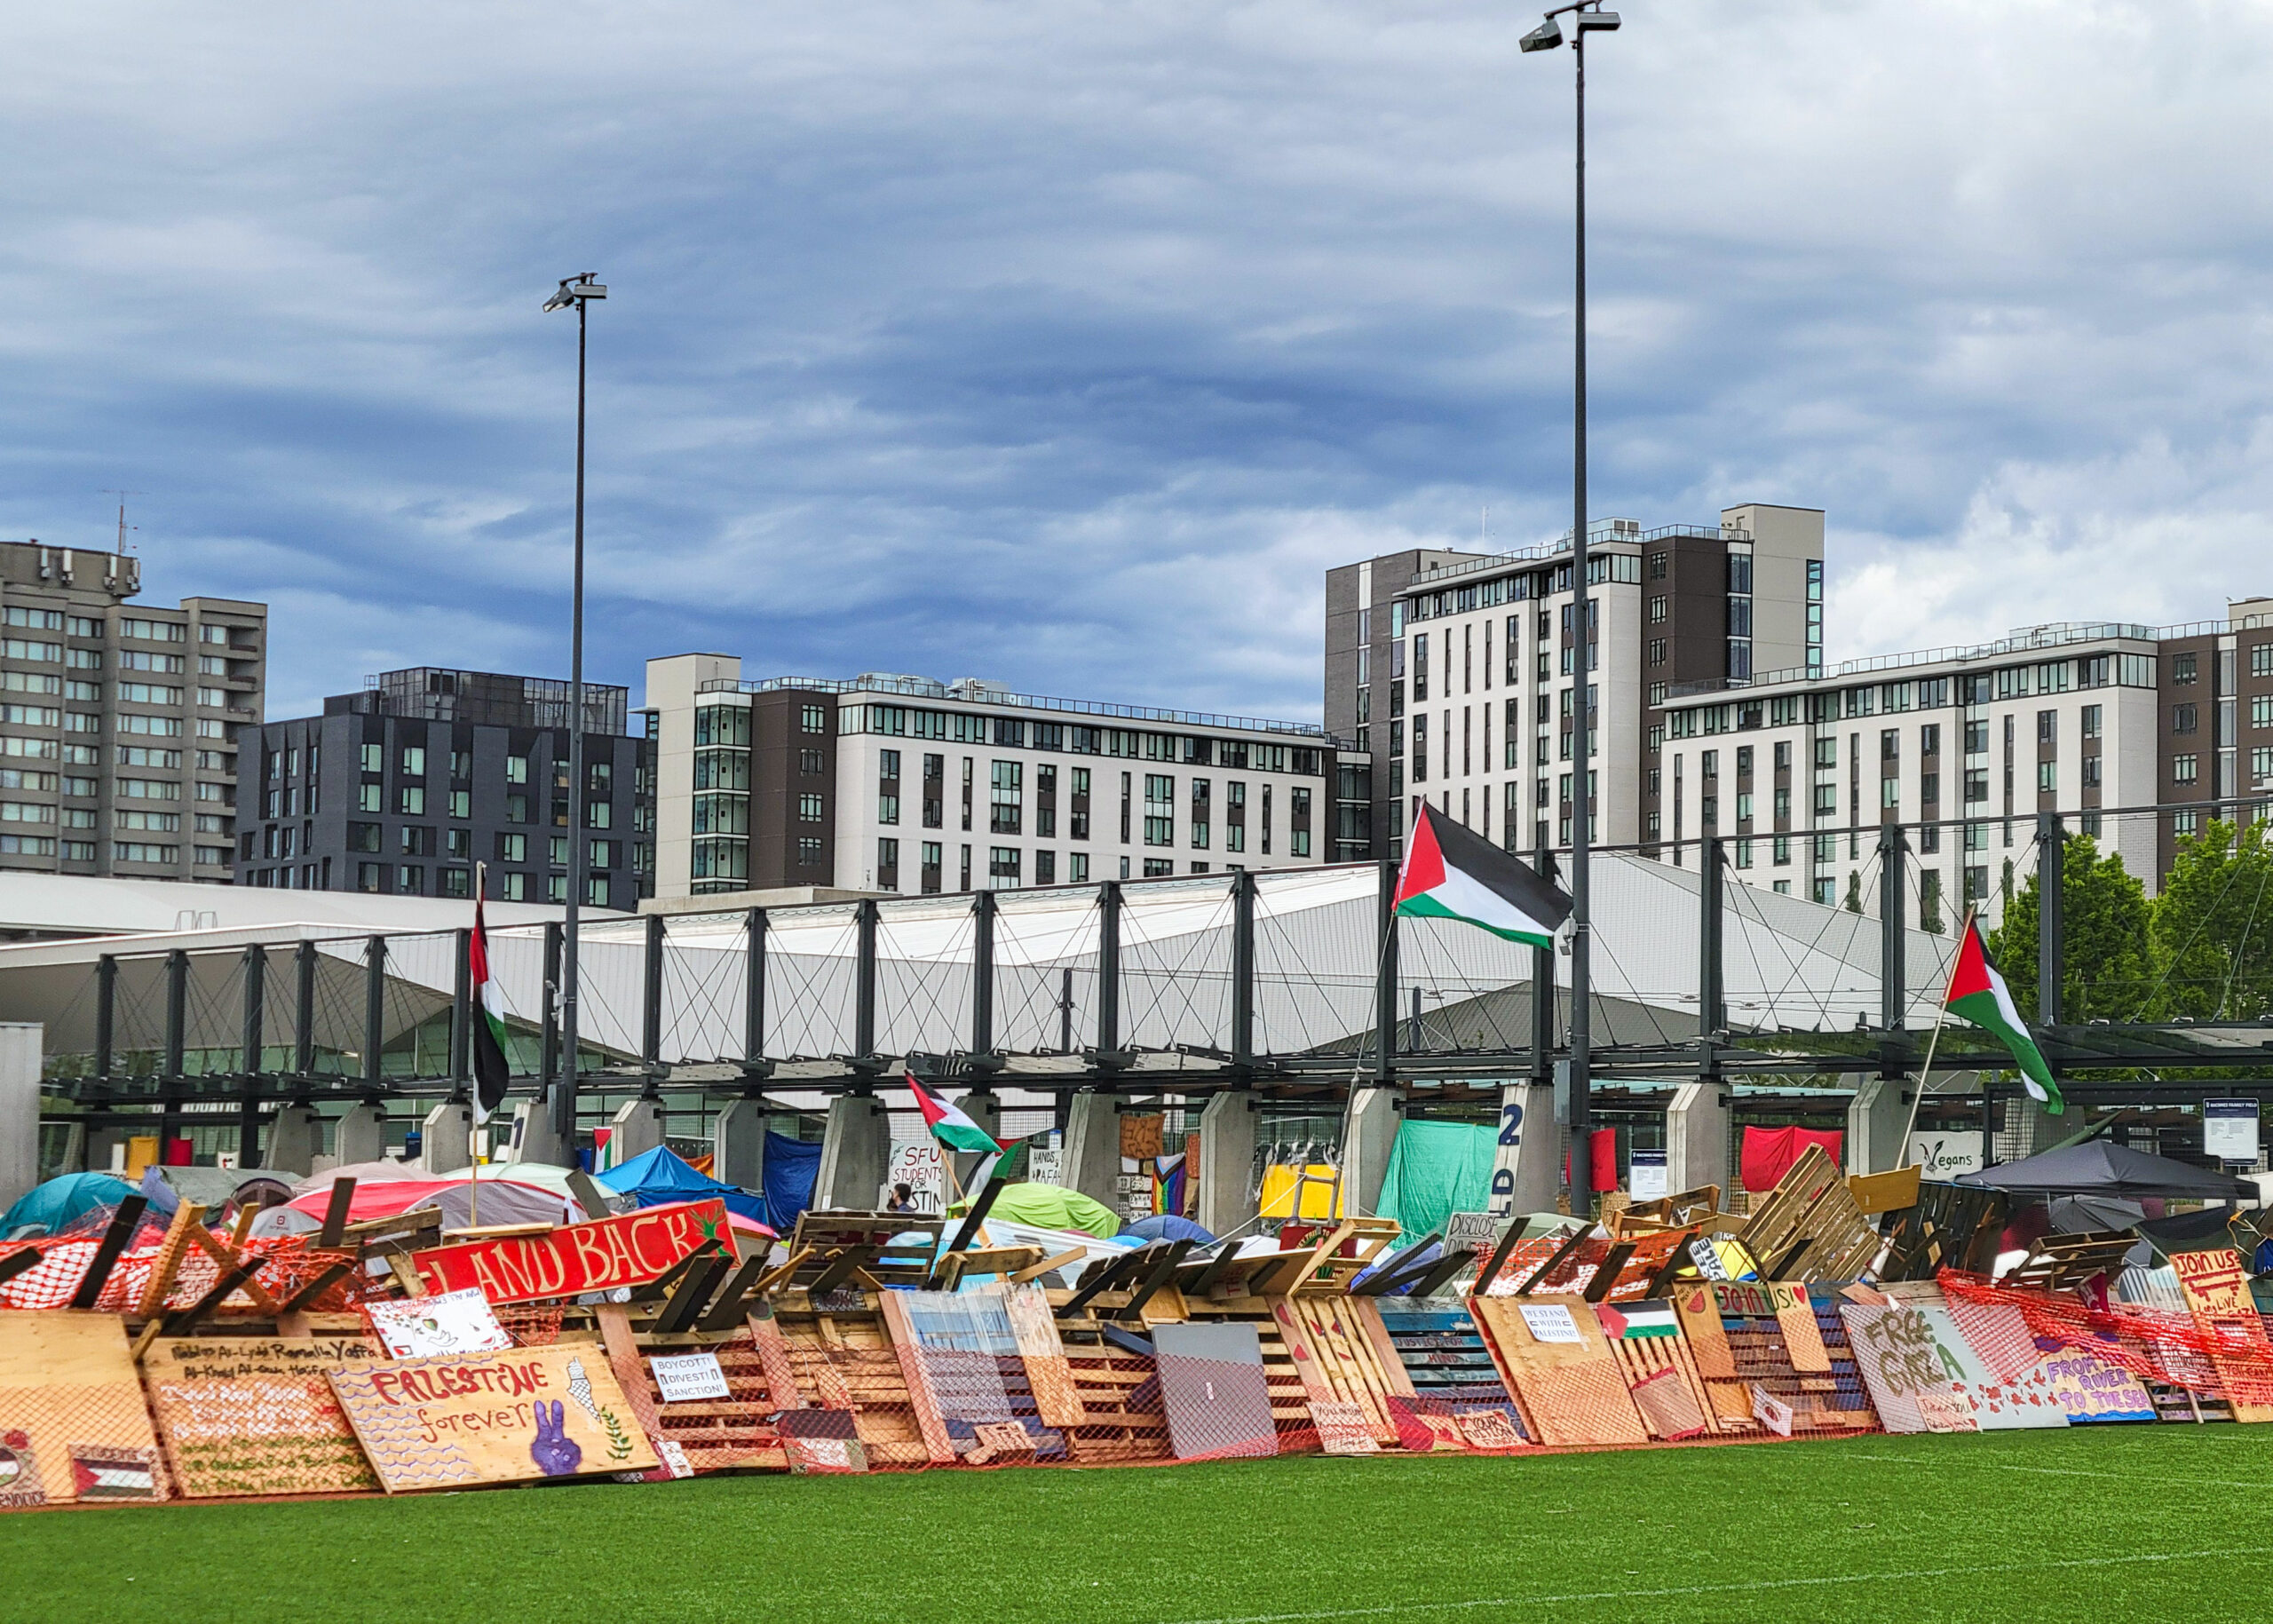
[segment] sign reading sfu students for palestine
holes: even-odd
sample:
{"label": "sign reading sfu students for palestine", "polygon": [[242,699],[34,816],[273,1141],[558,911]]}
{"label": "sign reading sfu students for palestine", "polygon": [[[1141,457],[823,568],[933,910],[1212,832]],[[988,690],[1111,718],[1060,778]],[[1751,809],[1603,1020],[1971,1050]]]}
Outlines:
{"label": "sign reading sfu students for palestine", "polygon": [[726,1208],[720,1200],[714,1199],[644,1209],[590,1223],[564,1226],[543,1235],[500,1239],[415,1253],[410,1260],[431,1294],[478,1287],[493,1304],[532,1302],[645,1284],[661,1278],[683,1259],[713,1241],[733,1256]]}

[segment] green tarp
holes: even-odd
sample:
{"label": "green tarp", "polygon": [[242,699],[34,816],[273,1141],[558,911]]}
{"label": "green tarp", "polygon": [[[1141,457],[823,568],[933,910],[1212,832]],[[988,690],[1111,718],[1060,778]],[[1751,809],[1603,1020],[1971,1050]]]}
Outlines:
{"label": "green tarp", "polygon": [[[1108,1208],[1078,1192],[1046,1184],[1022,1183],[1005,1185],[990,1209],[991,1215],[1009,1222],[1041,1228],[1088,1232],[1101,1239],[1113,1237],[1121,1228],[1121,1219]],[[950,1209],[958,1213],[967,1209],[967,1201]]]}
{"label": "green tarp", "polygon": [[1497,1145],[1495,1131],[1491,1126],[1410,1120],[1400,1126],[1393,1145],[1378,1204],[1380,1215],[1395,1219],[1409,1239],[1441,1231],[1450,1213],[1485,1211]]}

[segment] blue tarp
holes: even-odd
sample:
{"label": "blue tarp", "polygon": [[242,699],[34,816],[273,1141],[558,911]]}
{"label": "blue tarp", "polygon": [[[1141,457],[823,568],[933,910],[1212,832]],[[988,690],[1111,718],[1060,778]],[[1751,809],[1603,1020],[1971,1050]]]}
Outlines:
{"label": "blue tarp", "polygon": [[776,1228],[768,1216],[763,1199],[700,1172],[669,1149],[659,1146],[622,1165],[594,1176],[596,1183],[615,1193],[634,1195],[641,1207],[717,1198],[723,1200],[730,1211]]}
{"label": "blue tarp", "polygon": [[93,1208],[115,1205],[136,1192],[134,1186],[119,1178],[100,1172],[63,1175],[38,1184],[18,1200],[0,1218],[0,1239],[12,1234],[20,1226],[40,1225],[51,1234]]}
{"label": "blue tarp", "polygon": [[1120,1232],[1121,1237],[1134,1237],[1143,1241],[1191,1240],[1201,1245],[1213,1245],[1218,1238],[1196,1223],[1175,1214],[1156,1214],[1126,1224]]}
{"label": "blue tarp", "polygon": [[762,1172],[764,1212],[761,1219],[785,1237],[792,1233],[798,1216],[811,1205],[822,1148],[819,1142],[806,1143],[770,1131],[765,1135]]}

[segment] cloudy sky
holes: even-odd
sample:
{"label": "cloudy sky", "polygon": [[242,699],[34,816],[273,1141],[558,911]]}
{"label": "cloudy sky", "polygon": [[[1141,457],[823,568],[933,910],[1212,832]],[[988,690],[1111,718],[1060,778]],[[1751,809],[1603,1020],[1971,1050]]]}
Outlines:
{"label": "cloudy sky", "polygon": [[[558,275],[597,269],[613,291],[593,322],[592,675],[635,685],[645,655],[698,648],[742,654],[750,675],[886,669],[997,677],[1029,691],[1314,717],[1322,570],[1389,546],[1542,541],[1567,524],[1571,58],[1517,55],[1528,14],[1468,0],[773,4],[82,4],[0,16],[10,78],[0,181],[0,537],[106,546],[123,487],[150,593],[258,597],[274,605],[272,716],[296,714],[384,667],[432,661],[565,675],[574,324],[537,308]],[[1593,51],[1594,511],[1663,524],[1753,498],[1828,510],[1833,657],[1966,640],[2048,618],[2192,620],[2272,585],[2272,10],[2247,5],[1629,3],[1625,30]]]}

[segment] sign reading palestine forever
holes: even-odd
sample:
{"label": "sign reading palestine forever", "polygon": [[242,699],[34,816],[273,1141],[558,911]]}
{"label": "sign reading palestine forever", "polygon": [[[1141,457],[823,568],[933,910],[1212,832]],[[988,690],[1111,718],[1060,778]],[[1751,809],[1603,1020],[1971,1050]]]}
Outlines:
{"label": "sign reading palestine forever", "polygon": [[507,1238],[414,1253],[411,1261],[430,1294],[478,1287],[492,1303],[516,1303],[645,1284],[661,1278],[680,1261],[712,1241],[734,1255],[725,1206],[715,1199],[651,1208],[590,1223],[564,1226],[542,1236]]}

